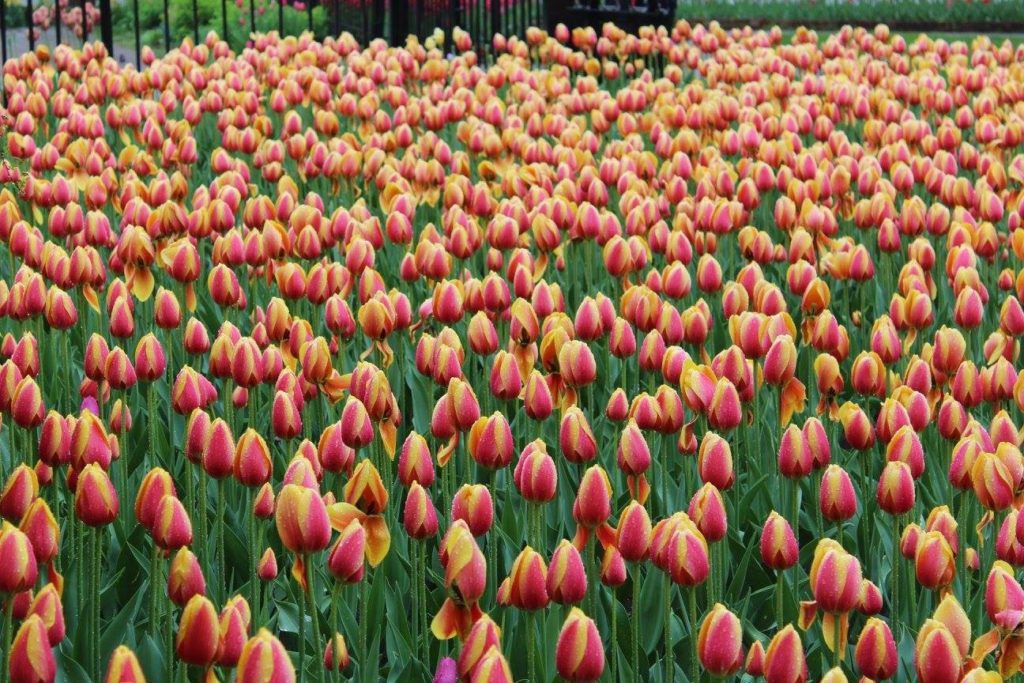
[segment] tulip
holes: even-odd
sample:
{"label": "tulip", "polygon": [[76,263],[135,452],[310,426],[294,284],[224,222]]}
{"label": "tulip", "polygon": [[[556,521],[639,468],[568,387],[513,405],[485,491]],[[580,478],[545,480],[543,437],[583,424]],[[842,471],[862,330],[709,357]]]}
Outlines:
{"label": "tulip", "polygon": [[20,464],[11,472],[3,489],[0,493],[0,516],[13,523],[19,523],[29,507],[38,494],[39,490],[38,477],[33,469],[24,464]]}
{"label": "tulip", "polygon": [[531,548],[527,547],[519,555],[516,559],[509,575],[502,583],[498,590],[497,597],[498,603],[502,605],[510,605],[523,610],[531,611],[541,609],[547,606],[549,599],[546,589],[547,568],[541,556]]}
{"label": "tulip", "polygon": [[898,656],[895,642],[891,631],[888,625],[880,619],[872,617],[865,624],[858,639],[855,649],[855,660],[857,667],[863,675],[876,680],[887,680],[895,675],[898,665]]}
{"label": "tulip", "polygon": [[955,572],[955,561],[953,552],[946,538],[939,531],[928,531],[918,544],[914,560],[917,579],[919,583],[927,589],[936,590],[947,586],[952,582]]}
{"label": "tulip", "polygon": [[549,563],[546,581],[546,587],[551,601],[561,604],[570,605],[580,603],[587,593],[587,578],[586,571],[578,550],[572,543],[563,539],[556,548]]}
{"label": "tulip", "polygon": [[105,683],[145,683],[145,678],[141,666],[134,652],[125,645],[118,645],[112,653],[108,665],[105,679]]}
{"label": "tulip", "polygon": [[262,683],[268,681],[275,683],[294,683],[296,679],[295,669],[287,652],[281,642],[268,631],[261,628],[257,634],[248,640],[242,650],[236,671],[236,680],[240,683]]}
{"label": "tulip", "polygon": [[204,595],[206,586],[202,570],[196,557],[187,547],[180,548],[173,558],[169,569],[167,591],[172,602],[179,606],[184,606],[194,595]]}
{"label": "tulip", "polygon": [[470,630],[464,642],[457,662],[452,662],[457,670],[451,673],[467,678],[474,675],[486,654],[493,649],[500,648],[500,639],[501,633],[499,627],[486,613],[480,617]]}
{"label": "tulip", "polygon": [[323,664],[326,669],[332,671],[343,671],[349,667],[350,663],[350,658],[345,638],[339,633],[335,633],[325,648],[323,659]]}
{"label": "tulip", "polygon": [[317,491],[293,484],[285,484],[277,498],[275,516],[276,528],[283,545],[296,556],[293,574],[304,591],[308,590],[305,560],[307,555],[318,552],[326,548],[330,540],[330,524],[326,506]]}
{"label": "tulip", "polygon": [[742,628],[739,618],[722,605],[716,603],[703,621],[698,635],[697,650],[701,664],[712,676],[731,676],[737,673],[744,663],[744,654],[742,644]]}
{"label": "tulip", "polygon": [[767,566],[781,572],[797,563],[799,549],[792,529],[787,521],[776,512],[772,511],[765,523],[761,533],[760,548],[762,560]]}
{"label": "tulip", "polygon": [[823,516],[830,521],[841,522],[851,518],[856,512],[857,504],[856,493],[848,473],[837,465],[829,465],[825,470],[820,484],[819,503]]}
{"label": "tulip", "polygon": [[192,529],[190,519],[182,503],[174,495],[164,495],[157,507],[154,516],[151,531],[156,546],[167,551],[176,550],[192,543]]}
{"label": "tulip", "polygon": [[918,680],[924,683],[954,683],[960,680],[961,672],[961,656],[956,642],[951,632],[940,622],[929,618],[918,632],[915,648],[915,668]]}
{"label": "tulip", "polygon": [[807,679],[807,667],[804,655],[803,647],[798,634],[792,625],[787,625],[774,636],[764,654],[763,674],[767,683],[804,683]]}
{"label": "tulip", "polygon": [[194,595],[186,604],[182,613],[176,640],[175,650],[179,659],[188,664],[205,667],[213,663],[217,655],[220,635],[218,614],[212,603],[203,595]]}
{"label": "tulip", "polygon": [[85,524],[92,527],[100,527],[111,523],[116,519],[119,511],[119,502],[117,493],[107,473],[97,464],[93,463],[86,466],[78,476],[74,502],[76,515]]}
{"label": "tulip", "polygon": [[560,632],[556,648],[556,668],[561,678],[572,681],[596,681],[603,675],[605,663],[604,651],[595,622],[574,606],[570,612]]}
{"label": "tulip", "polygon": [[236,666],[245,642],[248,638],[251,615],[249,606],[245,599],[237,595],[229,599],[219,616],[219,633],[220,641],[218,647],[217,664],[221,666],[232,667]]}
{"label": "tulip", "polygon": [[31,614],[21,625],[13,639],[7,658],[7,669],[11,683],[50,683],[56,679],[56,663],[43,620],[39,615]]}
{"label": "tulip", "polygon": [[267,548],[259,559],[258,563],[257,574],[262,581],[271,581],[277,578],[278,572],[278,567],[275,554],[272,548]]}

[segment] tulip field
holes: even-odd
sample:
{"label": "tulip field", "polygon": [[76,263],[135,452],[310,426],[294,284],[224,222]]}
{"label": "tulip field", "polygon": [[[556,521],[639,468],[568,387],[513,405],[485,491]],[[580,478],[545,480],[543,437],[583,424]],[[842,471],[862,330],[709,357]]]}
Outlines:
{"label": "tulip field", "polygon": [[101,43],[27,51],[4,64],[0,196],[0,655],[0,683],[502,681],[894,681],[998,683],[1024,671],[1024,459],[1021,448],[1024,419],[1024,47],[983,37],[954,41],[850,27],[831,33],[734,30],[682,21],[663,29],[535,29],[477,47],[461,29],[399,44],[259,33],[239,52],[213,34],[159,56],[144,47],[141,69],[112,60]]}

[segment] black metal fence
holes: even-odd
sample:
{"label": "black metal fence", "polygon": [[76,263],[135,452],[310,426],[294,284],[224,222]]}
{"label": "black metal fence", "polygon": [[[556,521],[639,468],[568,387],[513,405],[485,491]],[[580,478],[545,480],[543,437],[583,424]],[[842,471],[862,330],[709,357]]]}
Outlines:
{"label": "black metal fence", "polygon": [[309,30],[319,38],[348,31],[362,44],[379,37],[393,43],[402,42],[409,34],[425,38],[439,28],[448,35],[456,25],[469,33],[478,50],[489,50],[494,34],[524,36],[529,26],[552,27],[557,23],[598,26],[605,21],[614,21],[625,29],[651,23],[669,23],[674,16],[676,0],[118,0],[13,0],[0,0],[0,57],[3,61],[45,44],[52,49],[60,44],[79,45],[99,38],[116,59],[141,65],[145,45],[157,52],[168,51],[189,35],[198,43],[213,29],[235,49],[243,47],[253,32],[279,31],[283,35]]}

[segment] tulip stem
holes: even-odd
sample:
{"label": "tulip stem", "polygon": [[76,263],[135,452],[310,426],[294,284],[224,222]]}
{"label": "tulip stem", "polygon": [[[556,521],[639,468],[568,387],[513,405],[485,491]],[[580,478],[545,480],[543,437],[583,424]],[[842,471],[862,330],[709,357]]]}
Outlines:
{"label": "tulip stem", "polygon": [[588,540],[586,547],[586,566],[588,597],[589,611],[596,622],[597,614],[597,586],[599,579],[596,571],[595,546],[598,542],[596,536]]}
{"label": "tulip stem", "polygon": [[698,634],[696,596],[697,590],[694,586],[689,588],[688,593],[688,603],[692,644],[690,682],[695,683],[699,682],[698,665],[698,645],[697,632]]}
{"label": "tulip stem", "polygon": [[[316,572],[310,561],[305,562],[305,570],[308,574],[308,592],[314,650],[314,664],[316,665],[316,657],[322,655],[319,624],[319,615],[316,600],[317,589],[316,578]],[[319,679],[322,681],[324,677],[322,674]]]}
{"label": "tulip stem", "polygon": [[418,587],[420,608],[420,623],[423,629],[423,655],[425,664],[430,661],[430,625],[427,619],[426,590],[426,577],[428,552],[426,541],[421,541],[420,546],[420,582]]}
{"label": "tulip stem", "polygon": [[674,681],[675,668],[674,659],[674,650],[671,637],[671,591],[672,587],[670,575],[666,574],[662,597],[663,613],[663,623],[665,656],[665,680],[669,683]]}
{"label": "tulip stem", "polygon": [[[156,447],[156,435],[157,431],[156,426],[156,382],[151,381],[147,388],[147,422],[149,442],[149,451],[150,457],[158,457],[158,451]],[[166,467],[168,463],[160,462],[160,465]]]}
{"label": "tulip stem", "polygon": [[776,611],[776,625],[777,629],[781,629],[783,625],[783,600],[784,574],[782,570],[777,570],[776,591],[775,607]]}
{"label": "tulip stem", "polygon": [[254,512],[256,495],[255,491],[250,498],[251,502],[247,511],[248,519],[248,533],[250,564],[250,598],[252,614],[255,620],[260,620],[259,594],[260,590],[259,581],[257,574],[257,554],[259,551],[259,546],[257,542],[256,519]]}
{"label": "tulip stem", "polygon": [[0,669],[2,672],[2,676],[1,680],[5,683],[8,681],[9,669],[7,665],[13,637],[13,621],[14,595],[8,593],[4,611],[4,628],[3,632],[4,642],[4,647],[2,652],[4,665]]}
{"label": "tulip stem", "polygon": [[[299,585],[299,632],[297,649],[298,655],[298,679],[300,683],[305,680],[305,660],[306,640],[305,636],[306,608],[306,593],[309,589],[308,583],[306,586]],[[307,571],[304,566],[303,572]],[[305,565],[304,557],[303,559],[303,565]]]}
{"label": "tulip stem", "polygon": [[536,650],[536,611],[530,610],[527,616],[527,652],[529,681],[538,681],[537,673]]}
{"label": "tulip stem", "polygon": [[839,668],[840,666],[842,648],[846,645],[840,642],[841,632],[840,617],[837,615],[833,620],[833,668]]}
{"label": "tulip stem", "polygon": [[367,572],[360,583],[360,590],[361,594],[360,601],[359,638],[359,653],[360,657],[359,666],[359,677],[364,681],[368,680],[368,674],[371,670],[369,666],[368,638],[369,624],[369,576]]}
{"label": "tulip stem", "polygon": [[90,577],[91,581],[90,607],[92,614],[91,624],[92,634],[91,646],[92,650],[92,664],[94,675],[93,680],[99,680],[101,668],[100,661],[100,576],[102,568],[102,540],[100,528],[94,528],[92,532],[92,552],[93,570]]}
{"label": "tulip stem", "polygon": [[150,597],[149,620],[149,628],[156,642],[159,642],[159,636],[157,620],[158,590],[158,579],[160,567],[159,562],[159,548],[155,543],[153,545],[150,576]]}
{"label": "tulip stem", "polygon": [[641,681],[643,677],[640,670],[639,649],[639,635],[641,618],[639,610],[640,604],[641,574],[642,566],[638,561],[634,568],[632,599],[630,616],[632,629],[632,650],[631,648],[634,681]]}
{"label": "tulip stem", "polygon": [[899,569],[901,557],[900,556],[900,522],[899,515],[893,515],[893,521],[892,544],[892,593],[893,615],[893,623],[894,627],[898,628],[900,623],[899,598]]}
{"label": "tulip stem", "polygon": [[329,632],[330,644],[332,655],[331,665],[332,673],[332,680],[336,683],[340,681],[341,662],[340,664],[341,653],[337,645],[337,605],[340,599],[341,583],[336,581],[332,588],[329,615]]}
{"label": "tulip stem", "polygon": [[217,488],[217,507],[216,520],[218,531],[218,542],[217,553],[219,573],[220,591],[220,596],[223,601],[227,601],[226,584],[226,567],[225,544],[226,525],[225,522],[225,485],[223,481],[218,480],[216,484]]}

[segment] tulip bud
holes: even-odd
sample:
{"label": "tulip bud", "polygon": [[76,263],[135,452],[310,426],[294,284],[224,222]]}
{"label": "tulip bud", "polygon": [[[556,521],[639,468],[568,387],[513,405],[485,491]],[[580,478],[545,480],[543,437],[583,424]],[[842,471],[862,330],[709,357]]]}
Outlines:
{"label": "tulip bud", "polygon": [[541,556],[528,546],[517,557],[508,576],[499,587],[497,593],[498,604],[529,611],[543,609],[548,605],[549,599],[546,588],[547,568]]}
{"label": "tulip bud", "polygon": [[615,535],[615,547],[619,550],[626,561],[639,562],[645,560],[649,549],[652,530],[650,518],[645,508],[638,502],[634,500],[629,503],[620,515]]}
{"label": "tulip bud", "polygon": [[807,667],[803,647],[798,634],[792,625],[787,625],[773,637],[764,655],[764,676],[767,683],[804,683],[807,679]]}
{"label": "tulip bud", "polygon": [[564,679],[574,681],[597,681],[603,675],[605,663],[604,651],[596,625],[593,620],[586,616],[579,608],[573,606],[560,632],[556,648],[556,667],[559,675]]}
{"label": "tulip bud", "polygon": [[1010,473],[1003,461],[998,458],[995,454],[983,451],[977,456],[971,471],[971,480],[979,503],[984,507],[991,510],[1001,510],[1010,506],[1014,497],[1014,484]]}
{"label": "tulip bud", "polygon": [[176,653],[178,658],[188,664],[201,667],[206,667],[213,663],[217,655],[220,636],[218,615],[212,603],[204,595],[194,595],[186,604],[182,613],[176,639]]}
{"label": "tulip bud", "polygon": [[268,547],[264,552],[258,563],[257,572],[258,577],[263,581],[268,582],[274,580],[278,576],[279,570],[277,563],[276,556],[272,548]]}
{"label": "tulip bud", "polygon": [[344,636],[339,633],[335,633],[326,646],[324,651],[323,662],[325,669],[332,671],[343,671],[349,667],[350,663],[350,656]]}
{"label": "tulip bud", "polygon": [[163,377],[167,366],[164,350],[156,336],[151,333],[147,333],[139,341],[135,350],[135,371],[140,380],[152,382]]}
{"label": "tulip bud", "polygon": [[856,493],[849,475],[845,470],[834,464],[826,468],[822,477],[819,494],[819,502],[824,518],[830,521],[844,521],[851,518],[856,512],[857,506]]}
{"label": "tulip bud", "polygon": [[547,451],[543,441],[537,440],[529,444],[523,449],[513,473],[513,479],[517,489],[525,500],[537,503],[544,503],[554,499],[557,487],[557,474],[555,464]]}
{"label": "tulip bud", "polygon": [[18,528],[8,526],[0,532],[0,555],[5,559],[0,568],[0,593],[11,595],[29,590],[34,586],[38,573],[38,565],[29,537]]}
{"label": "tulip bud", "polygon": [[962,657],[967,658],[971,647],[971,622],[965,611],[956,598],[951,593],[942,598],[932,617],[946,626],[955,639]]}
{"label": "tulip bud", "polygon": [[856,557],[845,551],[838,543],[831,539],[822,539],[816,547],[814,558],[809,575],[812,591],[819,608],[831,614],[844,614],[856,608],[860,597],[862,575],[859,561]]}
{"label": "tulip bud", "polygon": [[1016,579],[1012,568],[1005,561],[997,560],[993,564],[986,581],[985,594],[985,607],[989,620],[1005,629],[1015,629],[1019,620],[1018,614],[1024,607],[1024,590]]}
{"label": "tulip bud", "polygon": [[111,654],[104,683],[145,683],[145,678],[140,664],[134,652],[125,645],[118,645]]}
{"label": "tulip bud", "polygon": [[220,640],[217,657],[217,665],[233,668],[237,663],[248,636],[251,614],[248,603],[241,596],[237,595],[229,599],[219,616],[219,634]]}
{"label": "tulip bud", "polygon": [[886,680],[895,675],[898,665],[898,656],[894,639],[889,626],[879,618],[870,618],[865,624],[858,639],[854,654],[857,667],[863,675],[875,680]]}
{"label": "tulip bud", "polygon": [[764,359],[764,381],[772,385],[781,386],[794,376],[797,362],[797,350],[793,339],[788,335],[781,335],[774,340]]}
{"label": "tulip bud", "polygon": [[572,406],[565,411],[562,419],[559,432],[559,444],[562,451],[569,462],[583,464],[593,460],[597,454],[597,442],[584,413],[577,406]]}
{"label": "tulip bud", "polygon": [[795,479],[809,475],[812,470],[814,462],[813,455],[808,446],[806,438],[800,428],[791,423],[781,437],[778,455],[778,464],[780,473],[785,477]]}
{"label": "tulip bud", "polygon": [[885,466],[880,477],[877,489],[876,499],[881,509],[890,514],[897,515],[907,513],[913,508],[915,500],[915,487],[910,468],[906,463],[898,461],[890,461]]}
{"label": "tulip bud", "polygon": [[[498,626],[488,615],[484,614],[472,626],[464,642],[457,662],[456,671],[451,672],[453,676],[457,674],[465,678],[469,678],[474,675],[485,654],[492,649],[500,648],[500,630]],[[435,677],[435,682],[439,679]]]}
{"label": "tulip bud", "polygon": [[955,561],[953,552],[946,538],[939,531],[929,531],[918,541],[915,557],[915,568],[917,581],[927,589],[936,590],[946,586],[952,582],[955,572]]}
{"label": "tulip bud", "polygon": [[74,503],[76,516],[86,525],[96,527],[104,526],[111,523],[117,518],[119,510],[119,502],[117,493],[108,475],[99,465],[94,463],[86,466],[79,475],[76,486]]}
{"label": "tulip bud", "polygon": [[39,615],[32,614],[23,622],[15,635],[8,654],[7,667],[11,683],[50,683],[56,679],[57,671],[56,663],[43,620]]}
{"label": "tulip bud", "polygon": [[716,385],[708,409],[708,422],[712,429],[719,430],[728,430],[738,427],[742,419],[742,409],[737,389],[728,379],[720,378]]}
{"label": "tulip bud", "polygon": [[717,602],[704,619],[700,628],[697,641],[697,653],[702,666],[714,677],[727,677],[735,675],[743,665],[744,655],[742,644],[742,626],[738,617]]}
{"label": "tulip bud", "polygon": [[330,525],[325,504],[318,492],[305,487],[287,483],[277,496],[275,518],[277,531],[285,548],[298,555],[318,552],[326,548],[330,540]]}
{"label": "tulip bud", "polygon": [[942,623],[928,618],[918,633],[915,650],[915,667],[918,681],[922,683],[943,683],[947,681],[954,683],[960,680],[961,666],[961,656],[956,642],[952,634]]}
{"label": "tulip bud", "polygon": [[599,466],[595,465],[587,469],[582,477],[573,507],[573,518],[580,524],[589,529],[594,529],[604,524],[610,516],[612,491],[609,478],[605,470]]}
{"label": "tulip bud", "polygon": [[182,503],[173,495],[165,495],[161,500],[156,509],[151,530],[155,544],[160,548],[170,551],[189,545],[192,541],[192,529],[189,517]]}
{"label": "tulip bud", "polygon": [[328,555],[327,566],[332,575],[339,581],[350,584],[357,583],[363,579],[365,568],[366,531],[358,521],[351,521],[341,534]]}
{"label": "tulip bud", "polygon": [[255,487],[260,486],[269,481],[273,471],[273,464],[267,444],[261,435],[252,428],[248,428],[237,441],[234,455],[233,472],[236,479],[245,486]]}
{"label": "tulip bud", "polygon": [[563,539],[553,553],[548,569],[546,580],[546,587],[551,601],[561,604],[576,604],[582,601],[587,591],[587,575],[579,552],[571,542]]}
{"label": "tulip bud", "polygon": [[461,487],[453,497],[451,508],[451,520],[464,520],[472,534],[476,536],[481,536],[489,531],[493,522],[494,509],[489,489],[484,485],[478,484],[474,485],[466,484]]}
{"label": "tulip bud", "polygon": [[427,491],[418,482],[413,481],[410,487],[403,514],[403,525],[407,533],[411,538],[420,539],[430,538],[436,535],[438,531],[438,521],[435,507]]}
{"label": "tulip bud", "polygon": [[722,540],[726,535],[728,528],[728,523],[724,500],[720,491],[711,484],[705,484],[692,496],[687,513],[707,540],[712,543]]}
{"label": "tulip bud", "polygon": [[184,606],[193,596],[205,594],[205,581],[202,571],[196,556],[186,547],[179,549],[172,560],[168,574],[168,595],[173,603],[179,606]]}
{"label": "tulip bud", "polygon": [[290,683],[296,680],[295,670],[287,651],[278,639],[265,629],[261,630],[246,642],[239,659],[235,680],[239,683],[256,683],[275,682]]}
{"label": "tulip bud", "polygon": [[0,493],[0,516],[15,524],[19,523],[29,507],[38,494],[39,490],[38,477],[33,469],[24,464],[20,464],[11,472],[3,489]]}
{"label": "tulip bud", "polygon": [[767,566],[778,571],[786,570],[798,561],[799,549],[795,536],[787,520],[773,510],[765,523],[761,533],[760,548],[762,560]]}

